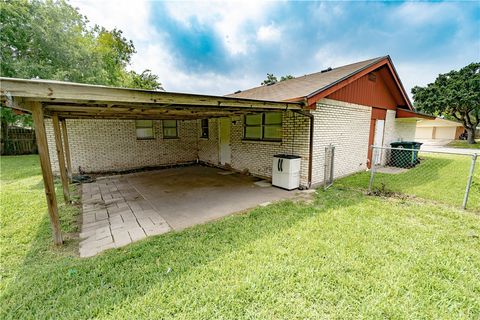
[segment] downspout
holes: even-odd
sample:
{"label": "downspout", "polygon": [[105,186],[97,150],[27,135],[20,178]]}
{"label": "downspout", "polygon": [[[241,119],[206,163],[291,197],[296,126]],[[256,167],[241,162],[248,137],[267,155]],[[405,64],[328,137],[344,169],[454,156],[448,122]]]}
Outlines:
{"label": "downspout", "polygon": [[[301,115],[305,116],[309,118],[310,131],[309,138],[309,155],[308,172],[307,185],[307,189],[311,188],[312,183],[312,179],[313,157],[313,149],[314,127],[314,115],[309,112],[305,112],[304,110],[292,110],[295,112]],[[305,98],[305,105],[307,105],[307,102]]]}

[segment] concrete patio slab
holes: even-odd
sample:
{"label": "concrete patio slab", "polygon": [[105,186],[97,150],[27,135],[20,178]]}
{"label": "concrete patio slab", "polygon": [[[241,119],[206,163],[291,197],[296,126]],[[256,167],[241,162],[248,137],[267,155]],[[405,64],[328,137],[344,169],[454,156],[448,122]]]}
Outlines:
{"label": "concrete patio slab", "polygon": [[191,166],[98,178],[94,183],[82,184],[83,219],[80,248],[80,257],[88,257],[110,248],[121,247],[149,236],[162,234],[174,230],[179,230],[216,219],[263,204],[294,197],[299,194],[299,191],[288,191],[271,186],[262,181],[258,183],[259,179],[237,173],[204,166]]}

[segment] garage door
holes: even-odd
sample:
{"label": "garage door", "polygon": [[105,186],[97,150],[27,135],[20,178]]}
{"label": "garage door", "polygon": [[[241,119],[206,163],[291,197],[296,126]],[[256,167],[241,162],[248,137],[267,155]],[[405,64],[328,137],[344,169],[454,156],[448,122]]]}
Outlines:
{"label": "garage door", "polygon": [[455,137],[456,127],[437,127],[435,137],[435,139],[455,139]]}
{"label": "garage door", "polygon": [[416,128],[415,137],[418,139],[432,139],[432,131],[433,127],[418,127]]}

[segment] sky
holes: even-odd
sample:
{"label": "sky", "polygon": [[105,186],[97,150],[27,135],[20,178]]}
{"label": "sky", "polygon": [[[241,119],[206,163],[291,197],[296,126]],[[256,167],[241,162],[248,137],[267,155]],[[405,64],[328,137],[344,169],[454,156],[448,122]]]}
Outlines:
{"label": "sky", "polygon": [[474,61],[480,61],[480,2],[349,2],[233,1],[168,2],[133,0],[73,0],[69,2],[90,20],[90,24],[99,24],[109,29],[116,28],[121,29],[126,37],[133,41],[137,51],[132,60],[130,68],[138,72],[149,69],[158,76],[164,88],[168,91],[222,95],[257,86],[265,79],[267,73],[272,73],[278,77],[289,74],[299,76],[322,70],[376,57],[390,55],[408,94],[414,85],[423,86],[434,81],[438,74],[462,67]]}

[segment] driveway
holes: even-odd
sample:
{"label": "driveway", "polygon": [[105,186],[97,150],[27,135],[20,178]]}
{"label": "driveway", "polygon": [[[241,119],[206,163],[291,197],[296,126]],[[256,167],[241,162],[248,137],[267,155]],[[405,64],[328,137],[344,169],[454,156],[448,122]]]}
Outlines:
{"label": "driveway", "polygon": [[152,235],[156,235],[185,228],[217,219],[256,206],[305,194],[312,191],[288,191],[274,187],[269,183],[250,176],[214,168],[201,166],[190,166],[99,178],[96,182],[82,185],[83,218],[80,248],[80,256],[85,257],[92,256],[106,249],[120,247]]}
{"label": "driveway", "polygon": [[455,153],[466,154],[472,154],[476,153],[480,154],[480,149],[475,149],[459,148],[455,148],[443,146],[426,145],[422,145],[421,148],[422,151],[443,152]]}

